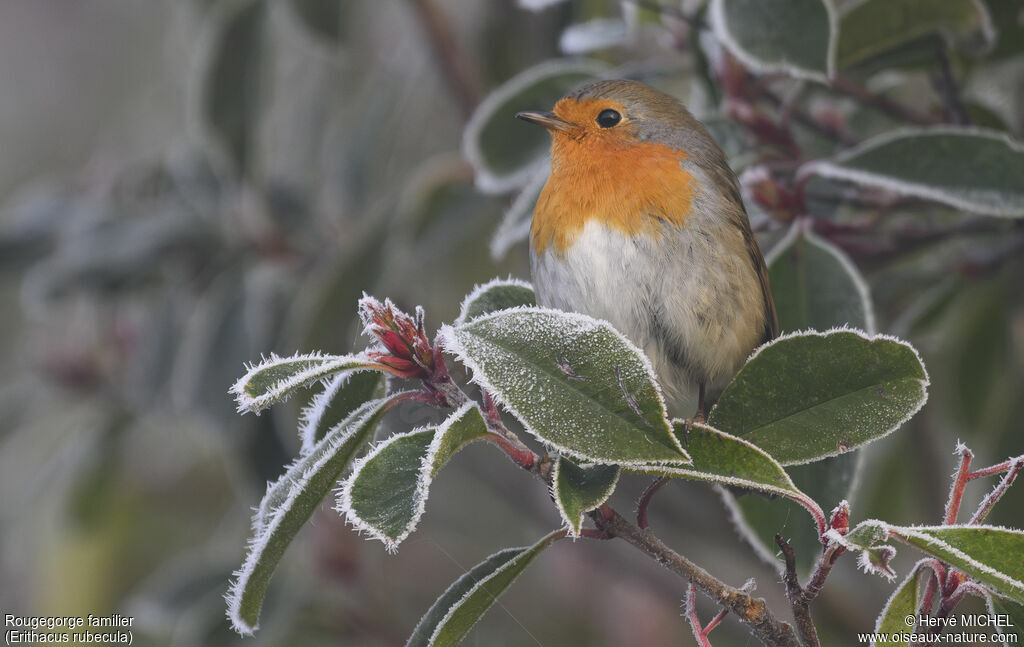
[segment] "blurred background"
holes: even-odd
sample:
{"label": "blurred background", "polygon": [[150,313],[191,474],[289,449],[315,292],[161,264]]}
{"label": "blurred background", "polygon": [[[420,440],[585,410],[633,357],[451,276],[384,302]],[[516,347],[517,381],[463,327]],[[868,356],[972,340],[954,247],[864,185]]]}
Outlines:
{"label": "blurred background", "polygon": [[[546,136],[511,118],[517,109],[547,109],[567,88],[593,75],[630,75],[672,92],[707,122],[739,171],[760,169],[746,185],[752,221],[767,252],[798,217],[852,261],[870,290],[878,330],[907,338],[920,349],[932,379],[930,403],[905,428],[869,448],[853,492],[854,520],[876,517],[899,523],[938,523],[945,502],[957,439],[973,448],[978,467],[1024,453],[1024,232],[1019,219],[976,216],[916,200],[819,181],[796,201],[794,175],[798,163],[829,156],[875,134],[930,123],[974,124],[1020,137],[1024,128],[1024,10],[1018,0],[983,0],[919,23],[842,69],[847,91],[769,71],[757,76],[717,44],[702,2],[583,0],[466,3],[459,0],[183,0],[163,2],[8,0],[0,4],[0,419],[0,612],[22,615],[131,615],[137,645],[401,645],[436,595],[473,564],[502,547],[529,544],[560,522],[544,488],[488,447],[471,446],[437,479],[423,524],[395,556],[357,537],[326,503],[290,548],[272,582],[257,636],[243,640],[229,630],[222,597],[243,555],[251,509],[297,451],[296,402],[257,416],[237,416],[227,388],[261,354],[362,348],[354,307],[362,291],[426,309],[430,329],[455,318],[461,298],[476,284],[497,276],[530,277],[523,233],[539,184]],[[470,634],[466,645],[679,645],[693,640],[680,614],[685,584],[621,542],[562,542],[546,552]],[[672,484],[655,501],[651,522],[667,542],[735,586],[753,576],[771,605],[786,608],[778,574],[741,539],[717,493],[697,484]],[[815,608],[826,645],[870,629],[893,584],[861,573],[843,559]],[[1024,526],[1024,487],[1019,486],[994,510],[993,523]],[[409,406],[389,414],[388,428],[404,430],[433,415]],[[754,644],[734,619],[711,636],[720,645]],[[645,482],[625,481],[613,501],[626,511]],[[783,513],[782,532],[810,525],[801,512]],[[895,562],[902,577],[914,560],[907,548]],[[991,484],[974,483],[967,504],[978,501]]]}

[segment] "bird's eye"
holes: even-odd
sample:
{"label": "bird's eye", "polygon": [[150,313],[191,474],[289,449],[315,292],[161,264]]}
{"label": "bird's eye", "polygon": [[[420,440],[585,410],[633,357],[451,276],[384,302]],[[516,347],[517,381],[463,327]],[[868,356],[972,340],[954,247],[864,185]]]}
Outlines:
{"label": "bird's eye", "polygon": [[602,128],[610,128],[618,124],[621,119],[620,113],[612,109],[605,109],[596,117],[597,124]]}

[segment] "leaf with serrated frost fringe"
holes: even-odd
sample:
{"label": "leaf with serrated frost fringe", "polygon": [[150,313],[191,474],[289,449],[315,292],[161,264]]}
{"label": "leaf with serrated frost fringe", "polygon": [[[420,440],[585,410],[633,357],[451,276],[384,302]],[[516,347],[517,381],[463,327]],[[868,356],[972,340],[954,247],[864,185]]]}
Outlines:
{"label": "leaf with serrated frost fringe", "polygon": [[315,444],[326,434],[329,429],[343,420],[354,410],[366,401],[384,396],[385,382],[384,375],[376,371],[348,371],[335,376],[328,381],[323,391],[314,396],[300,414],[299,433],[302,444],[301,453],[304,455],[310,452]]}
{"label": "leaf with serrated frost fringe", "polygon": [[485,315],[458,327],[443,326],[438,336],[445,350],[453,354],[472,370],[472,379],[491,394],[537,438],[562,453],[588,462],[608,464],[664,463],[681,464],[690,460],[671,431],[652,366],[642,352],[608,323],[580,314],[540,308],[518,308]]}
{"label": "leaf with serrated frost fringe", "polygon": [[413,532],[424,512],[432,479],[450,458],[467,444],[490,433],[478,408],[474,403],[468,402],[453,413],[438,427],[418,429],[390,437],[354,464],[351,475],[344,482],[338,496],[336,509],[358,530],[384,542],[388,550],[393,552],[406,537]]}
{"label": "leaf with serrated frost fringe", "polygon": [[919,586],[921,560],[911,571],[904,581],[897,587],[885,604],[876,621],[875,633],[884,634],[889,638],[879,643],[875,642],[871,644],[901,645],[905,647],[909,644],[900,637],[906,635],[914,628],[906,624],[905,619],[909,616],[916,616],[920,595]]}
{"label": "leaf with serrated frost fringe", "polygon": [[434,603],[420,621],[405,647],[455,647],[502,593],[544,549],[567,534],[563,529],[546,536],[532,546],[521,548],[511,548],[499,551],[471,569],[453,583]]}
{"label": "leaf with serrated frost fringe", "polygon": [[551,492],[559,512],[573,537],[577,537],[581,530],[584,513],[596,508],[605,502],[612,494],[618,481],[620,467],[612,465],[596,465],[586,468],[578,466],[568,459],[560,456],[557,461],[553,470]]}
{"label": "leaf with serrated frost fringe", "polygon": [[1024,560],[1020,559],[1024,551],[1024,530],[982,525],[922,526],[894,526],[878,520],[868,520],[859,524],[844,537],[832,532],[827,534],[828,539],[853,550],[866,550],[883,548],[883,541],[894,539],[912,546],[960,570],[995,592],[1024,603]]}
{"label": "leaf with serrated frost fringe", "polygon": [[938,202],[969,212],[985,215],[1024,218],[1024,146],[1002,133],[975,128],[938,126],[932,128],[898,130],[880,135],[829,160],[811,162],[802,169],[801,174],[810,173]]}
{"label": "leaf with serrated frost fringe", "polygon": [[708,418],[709,424],[758,445],[784,465],[807,463],[843,453],[889,434],[900,426],[922,407],[927,398],[928,376],[915,349],[904,341],[882,335],[868,335],[848,328],[823,332],[799,332],[783,336],[760,347],[726,388]]}
{"label": "leaf with serrated frost fringe", "polygon": [[1024,602],[1024,530],[981,525],[974,526],[958,525],[957,526],[889,527],[891,535],[959,569],[990,588],[1019,602]]}
{"label": "leaf with serrated frost fringe", "polygon": [[475,286],[471,293],[465,297],[460,307],[460,314],[454,323],[458,326],[464,324],[473,319],[494,312],[520,306],[536,306],[536,299],[532,285],[528,282],[513,278],[503,279],[496,278],[481,285]]}
{"label": "leaf with serrated frost fringe", "polygon": [[294,462],[277,482],[271,484],[253,519],[253,531],[243,565],[237,572],[226,597],[229,617],[235,630],[244,635],[250,635],[257,629],[260,610],[270,579],[285,550],[322,501],[359,450],[369,441],[381,417],[390,406],[399,401],[404,394],[395,395],[365,403],[332,429],[318,442],[310,453]]}
{"label": "leaf with serrated frost fringe", "polygon": [[316,352],[283,358],[273,354],[259,363],[250,367],[246,374],[231,387],[230,391],[235,397],[239,412],[258,412],[293,395],[296,391],[317,381],[347,370],[379,370],[383,368],[364,354],[342,355],[323,355]]}

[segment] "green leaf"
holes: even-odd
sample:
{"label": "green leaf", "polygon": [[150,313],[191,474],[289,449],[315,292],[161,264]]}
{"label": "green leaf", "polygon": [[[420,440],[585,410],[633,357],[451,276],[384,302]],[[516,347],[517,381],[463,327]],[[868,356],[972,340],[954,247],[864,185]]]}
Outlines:
{"label": "green leaf", "polygon": [[202,113],[214,135],[225,149],[240,172],[248,173],[251,169],[263,104],[264,64],[267,49],[266,28],[267,4],[260,0],[240,0],[226,4],[218,26],[214,33],[203,78]]}
{"label": "green leaf", "polygon": [[546,536],[531,547],[505,549],[489,557],[456,580],[435,602],[422,618],[407,642],[405,647],[455,647],[496,600],[496,599],[541,552],[555,541],[564,537],[566,531],[560,530]]}
{"label": "green leaf", "polygon": [[692,464],[686,467],[642,466],[630,466],[627,471],[648,473],[711,482],[757,490],[783,496],[799,495],[800,491],[793,483],[781,465],[761,448],[743,439],[725,433],[708,425],[693,422],[687,432],[683,420],[673,421],[675,435],[680,438],[692,460]]}
{"label": "green leaf", "polygon": [[531,434],[561,453],[589,462],[608,464],[663,463],[684,463],[690,460],[671,431],[652,367],[641,351],[607,323],[584,315],[540,308],[523,308],[489,314],[457,327],[443,326],[439,334],[443,347],[471,369],[474,379],[520,420]]}
{"label": "green leaf", "polygon": [[994,590],[1019,602],[1024,602],[1024,543],[1024,530],[979,525],[971,526],[889,527],[890,535],[915,547],[955,567]]}
{"label": "green leaf", "polygon": [[459,316],[455,322],[456,326],[462,325],[473,319],[489,313],[521,306],[537,306],[533,288],[530,283],[516,279],[500,279],[496,278],[484,284],[475,286],[473,290],[462,302]]}
{"label": "green leaf", "polygon": [[354,464],[351,474],[342,487],[336,507],[356,529],[384,542],[388,550],[393,552],[406,537],[413,532],[424,512],[432,479],[450,458],[465,445],[490,433],[477,406],[471,401],[452,413],[439,427],[419,429],[392,436]]}
{"label": "green leaf", "polygon": [[550,110],[557,100],[582,83],[604,77],[609,73],[608,68],[599,62],[578,59],[546,61],[519,74],[498,87],[481,102],[466,125],[463,141],[463,153],[475,168],[477,186],[482,190],[493,193],[502,193],[521,186],[526,183],[539,165],[546,163],[545,156],[550,144],[549,134],[542,129],[514,119],[515,113],[525,110]]}
{"label": "green leaf", "polygon": [[825,82],[834,74],[836,18],[829,2],[822,0],[713,0],[710,11],[713,30],[720,41],[749,68],[761,73],[783,72],[792,76]]}
{"label": "green leaf", "polygon": [[344,421],[330,430],[308,455],[294,462],[277,482],[271,484],[253,520],[253,532],[246,557],[228,592],[228,614],[236,631],[244,635],[251,635],[258,627],[259,612],[271,577],[285,550],[331,489],[344,469],[371,437],[381,417],[403,394],[397,394],[387,398],[368,402],[357,409]]}
{"label": "green leaf", "polygon": [[1005,598],[989,595],[986,600],[989,614],[1002,614],[1008,616],[1010,627],[997,627],[1001,634],[1017,637],[1015,641],[1011,638],[1005,644],[1021,644],[1024,640],[1024,604]]}
{"label": "green leaf", "polygon": [[908,626],[905,620],[908,616],[916,616],[920,596],[919,585],[919,563],[911,571],[907,577],[894,591],[886,603],[876,621],[875,633],[888,635],[888,640],[876,641],[876,644],[899,645],[907,647],[908,641],[900,638],[910,634],[914,626]]}
{"label": "green leaf", "polygon": [[907,43],[932,34],[942,35],[950,44],[958,44],[977,50],[993,41],[995,34],[989,17],[982,3],[975,0],[867,0],[850,4],[840,17],[837,56],[839,69],[846,68]]}
{"label": "green leaf", "polygon": [[337,46],[344,34],[344,26],[342,18],[342,11],[349,3],[344,0],[290,0],[288,5],[297,19],[307,31],[315,37],[321,39],[331,46]]}
{"label": "green leaf", "polygon": [[[865,283],[857,269],[840,250],[811,232],[805,222],[797,221],[784,238],[777,243],[766,256],[770,274],[770,281],[782,332],[812,329],[825,330],[835,326],[848,325],[874,332],[873,310]],[[805,573],[812,567],[820,550],[818,532],[814,526],[805,523],[797,504],[787,499],[767,499],[762,497],[736,496],[728,492],[723,495],[728,505],[733,508],[737,519],[747,538],[766,561],[782,568],[782,561],[776,559],[777,549],[773,538],[778,532],[785,535],[796,553],[798,570]],[[864,455],[856,451],[807,464],[791,466],[787,471],[797,487],[827,510],[843,501],[853,499],[852,487]]]}
{"label": "green leaf", "polygon": [[917,352],[906,342],[883,336],[870,337],[856,331],[836,330],[824,333],[812,332],[789,334],[761,347],[727,387],[708,417],[709,424],[758,445],[784,465],[801,464],[840,454],[882,437],[895,430],[922,407],[927,397],[928,378]]}
{"label": "green leaf", "polygon": [[832,327],[846,325],[873,333],[875,327],[873,312],[866,284],[858,271],[843,252],[827,241],[813,234],[805,221],[797,221],[786,235],[769,253],[766,258],[770,274],[770,283],[779,319],[780,330],[787,332],[811,329],[824,330]]}
{"label": "green leaf", "polygon": [[1024,184],[1019,179],[1024,176],[1024,147],[1001,133],[976,129],[943,126],[924,129],[909,129],[883,134],[840,154],[830,161],[811,162],[804,171],[867,186],[877,187],[897,193],[931,200],[966,211],[986,215],[1010,217],[1024,217]]}
{"label": "green leaf", "polygon": [[322,355],[318,353],[311,353],[282,358],[273,354],[256,365],[250,366],[248,372],[231,387],[230,392],[235,395],[239,412],[258,412],[293,395],[297,390],[320,380],[348,370],[375,370],[382,367],[363,354],[343,355]]}
{"label": "green leaf", "polygon": [[302,411],[300,416],[299,433],[302,443],[302,454],[308,454],[313,447],[330,429],[343,420],[353,411],[365,402],[384,396],[386,383],[382,373],[375,371],[346,371],[331,378],[324,390],[316,394]]}
{"label": "green leaf", "polygon": [[552,493],[559,511],[568,528],[571,536],[577,537],[581,530],[584,513],[596,508],[605,502],[612,494],[617,484],[620,471],[619,466],[609,465],[597,465],[587,468],[581,468],[568,459],[560,456],[555,465],[553,475]]}

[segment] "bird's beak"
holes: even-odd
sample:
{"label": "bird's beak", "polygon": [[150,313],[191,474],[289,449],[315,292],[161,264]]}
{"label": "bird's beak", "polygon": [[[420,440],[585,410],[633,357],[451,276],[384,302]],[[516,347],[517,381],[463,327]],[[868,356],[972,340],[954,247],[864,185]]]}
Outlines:
{"label": "bird's beak", "polygon": [[524,111],[516,113],[515,117],[530,123],[536,124],[552,131],[570,132],[576,128],[575,124],[563,120],[559,118],[552,112]]}

